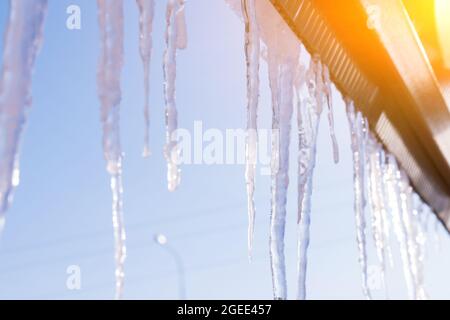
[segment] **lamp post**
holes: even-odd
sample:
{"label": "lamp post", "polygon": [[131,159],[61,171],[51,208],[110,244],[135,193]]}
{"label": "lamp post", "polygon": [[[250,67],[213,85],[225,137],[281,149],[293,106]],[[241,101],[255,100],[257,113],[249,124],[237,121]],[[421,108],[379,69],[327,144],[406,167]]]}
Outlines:
{"label": "lamp post", "polygon": [[154,239],[155,243],[167,251],[174,259],[177,271],[178,277],[178,282],[179,300],[186,300],[186,290],[185,277],[184,264],[182,259],[176,249],[169,245],[167,237],[163,234],[155,234]]}

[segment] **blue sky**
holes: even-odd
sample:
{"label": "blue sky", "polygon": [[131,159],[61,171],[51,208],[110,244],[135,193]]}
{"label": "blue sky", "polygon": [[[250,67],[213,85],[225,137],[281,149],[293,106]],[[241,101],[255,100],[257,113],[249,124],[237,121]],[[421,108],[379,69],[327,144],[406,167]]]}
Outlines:
{"label": "blue sky", "polygon": [[[96,91],[96,72],[99,48],[95,0],[50,0],[43,48],[38,58],[33,80],[33,105],[22,144],[21,163],[21,181],[7,218],[7,226],[0,245],[0,298],[87,299],[111,299],[114,295],[113,238],[111,216],[111,195],[102,152],[99,104]],[[153,241],[153,234],[163,232],[182,257],[186,268],[187,297],[193,299],[272,298],[268,245],[270,202],[270,177],[258,176],[256,188],[257,221],[253,264],[249,264],[247,258],[247,221],[244,170],[243,165],[225,166],[192,165],[182,167],[182,185],[176,193],[168,193],[166,185],[166,166],[162,151],[165,140],[162,61],[165,26],[165,1],[156,0],[153,57],[151,65],[151,138],[152,158],[141,158],[144,136],[142,67],[138,49],[138,12],[134,1],[125,1],[125,64],[123,72],[123,101],[121,107],[121,134],[124,153],[124,210],[127,233],[128,256],[126,264],[125,298],[148,299],[177,298],[177,276],[173,258]],[[186,5],[189,41],[187,50],[178,52],[177,96],[180,128],[192,129],[194,121],[202,120],[204,128],[242,128],[246,125],[245,70],[243,43],[243,25],[222,0],[190,0]],[[307,285],[310,299],[362,298],[354,228],[351,157],[348,127],[339,93],[335,91],[336,131],[341,153],[341,163],[333,164],[327,125],[324,117],[321,125],[314,188],[310,256]],[[444,281],[450,265],[450,240],[441,229],[441,251],[436,250],[432,232],[426,263],[426,286],[432,298],[450,298],[448,282]],[[295,298],[296,244],[296,166],[292,165],[288,204],[288,224],[286,239],[289,297]],[[260,126],[270,128],[271,110],[265,64],[261,69]],[[396,298],[406,297],[400,262],[397,258],[395,269],[388,274],[390,296]],[[81,266],[82,288],[78,292],[66,289],[66,268],[71,265]],[[66,30],[66,8],[72,4],[81,6],[82,30]],[[8,3],[0,2],[0,29],[4,32]],[[296,157],[294,138],[291,147],[293,165]],[[374,250],[371,246],[371,263],[375,265]],[[383,292],[376,292],[375,297],[383,298]]]}

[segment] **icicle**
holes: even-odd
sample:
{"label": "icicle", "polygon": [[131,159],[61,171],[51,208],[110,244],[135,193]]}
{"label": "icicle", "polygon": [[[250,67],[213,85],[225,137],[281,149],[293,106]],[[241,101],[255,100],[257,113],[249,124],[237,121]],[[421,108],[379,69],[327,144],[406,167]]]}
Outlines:
{"label": "icicle", "polygon": [[[298,231],[297,252],[298,250],[297,273],[297,300],[306,300],[306,286],[307,264],[307,254],[309,246],[310,240],[310,231],[311,213],[309,209],[304,209],[299,224]],[[303,198],[303,202],[298,204],[306,208],[310,208],[310,201],[312,190],[312,177],[307,179],[307,182],[304,190],[303,190],[306,194]]]}
{"label": "icicle", "polygon": [[385,258],[389,261],[389,265],[393,268],[394,266],[394,262],[392,254],[392,249],[390,244],[390,240],[391,224],[389,218],[388,211],[390,210],[389,205],[389,198],[387,194],[387,188],[386,184],[385,177],[387,170],[387,163],[386,154],[380,145],[379,147],[379,152],[380,154],[378,168],[377,183],[382,201],[382,209],[381,213],[382,217],[382,228],[384,243],[384,254]]}
{"label": "icicle", "polygon": [[255,207],[254,200],[257,145],[258,138],[257,131],[257,119],[259,92],[259,68],[260,46],[260,41],[255,9],[255,0],[242,0],[242,9],[245,25],[245,50],[247,70],[247,98],[248,102],[247,109],[247,130],[246,153],[246,169],[245,173],[247,193],[248,213],[249,220],[248,233],[248,245],[249,259],[251,260],[254,233],[255,219]]}
{"label": "icicle", "polygon": [[174,136],[176,130],[178,126],[177,111],[175,97],[176,67],[176,61],[177,49],[183,49],[186,45],[186,33],[184,19],[184,0],[168,0],[166,18],[167,27],[166,34],[166,49],[164,55],[163,69],[164,73],[164,88],[166,108],[166,143],[164,153],[167,161],[168,169],[167,177],[168,179],[168,187],[169,191],[175,191],[180,183],[180,171],[178,167],[179,159],[179,151],[176,140]]}
{"label": "icicle", "polygon": [[112,203],[112,214],[115,242],[115,251],[116,268],[115,272],[116,282],[116,299],[121,299],[123,295],[124,275],[124,264],[126,257],[126,248],[125,243],[126,237],[123,219],[122,202],[122,154],[120,142],[120,132],[119,128],[121,93],[121,72],[123,64],[123,35],[124,31],[123,20],[123,2],[120,0],[97,0],[99,12],[98,16],[101,39],[101,55],[99,63],[98,76],[98,91],[101,104],[101,116],[103,127],[103,146],[105,158],[107,162],[107,170],[111,177]]}
{"label": "icicle", "polygon": [[411,263],[408,250],[407,233],[402,216],[401,194],[398,183],[398,167],[395,158],[389,154],[388,159],[387,170],[385,174],[385,179],[386,193],[388,196],[394,231],[400,247],[400,252],[402,260],[404,276],[410,298],[415,298],[415,290],[411,268]]}
{"label": "icicle", "polygon": [[347,113],[351,134],[351,145],[353,154],[354,170],[355,215],[356,220],[357,240],[359,255],[359,262],[361,266],[362,274],[362,281],[363,293],[367,299],[371,299],[371,294],[368,287],[367,270],[367,259],[366,236],[365,232],[366,227],[365,216],[365,179],[364,175],[365,169],[364,144],[363,119],[360,113],[355,114],[353,103],[346,99]]}
{"label": "icicle", "polygon": [[417,268],[415,258],[415,249],[413,245],[411,237],[413,232],[409,214],[411,209],[410,206],[410,200],[409,196],[410,194],[409,185],[404,183],[404,177],[402,172],[397,171],[397,182],[399,190],[400,206],[400,217],[403,227],[405,234],[406,245],[406,249],[408,257],[410,272],[412,280],[413,298],[416,299],[418,294],[418,290],[416,278],[417,276]]}
{"label": "icicle", "polygon": [[154,0],[136,0],[139,10],[140,17],[139,20],[139,26],[140,32],[139,39],[140,55],[142,60],[144,72],[144,81],[145,99],[144,108],[145,130],[144,144],[143,157],[149,157],[151,153],[150,146],[150,105],[149,98],[150,90],[149,85],[151,53],[152,49],[152,28],[154,13]]}
{"label": "icicle", "polygon": [[424,269],[425,251],[427,238],[426,237],[426,232],[424,226],[422,222],[423,214],[423,204],[420,199],[418,195],[414,193],[412,196],[413,207],[412,214],[412,220],[416,230],[415,229],[416,233],[414,239],[417,250],[416,253],[417,277],[416,279],[418,291],[418,296],[415,298],[422,300],[428,299],[428,295],[425,289],[424,280]]}
{"label": "icicle", "polygon": [[286,275],[284,251],[284,237],[286,218],[286,212],[287,190],[289,182],[288,172],[289,158],[289,149],[292,109],[292,98],[288,95],[292,95],[292,85],[289,87],[289,82],[292,75],[287,65],[276,62],[269,57],[269,69],[272,94],[274,98],[272,128],[279,133],[278,142],[274,140],[272,162],[272,205],[271,216],[270,249],[275,299],[287,299]]}
{"label": "icicle", "polygon": [[297,246],[298,252],[298,279],[297,298],[301,300],[306,299],[307,252],[309,244],[311,212],[311,203],[313,176],[314,169],[316,161],[316,147],[321,114],[322,110],[323,98],[320,91],[322,88],[322,73],[320,61],[318,55],[311,58],[310,66],[306,74],[306,79],[309,95],[302,104],[301,98],[297,96],[297,109],[299,140],[298,170],[298,242]]}
{"label": "icicle", "polygon": [[43,28],[47,7],[47,0],[11,0],[10,9],[3,53],[3,66],[0,77],[0,236],[5,223],[5,215],[13,196],[13,190],[19,183],[20,172],[19,167],[19,147],[22,134],[27,118],[27,112],[32,103],[31,90],[32,73],[37,55],[42,44]]}
{"label": "icicle", "polygon": [[278,139],[273,139],[272,154],[272,201],[270,235],[270,252],[274,291],[274,295],[275,299],[287,299],[287,292],[285,262],[284,251],[284,238],[286,218],[286,211],[287,191],[289,183],[288,171],[289,165],[289,149],[291,125],[291,121],[293,109],[294,75],[298,61],[298,56],[299,52],[297,48],[292,51],[280,52],[279,48],[268,46],[269,80],[272,94],[273,112],[272,127],[274,131],[278,133]]}
{"label": "icicle", "polygon": [[339,162],[339,149],[335,133],[334,122],[333,106],[332,95],[332,87],[329,70],[327,66],[323,64],[323,90],[325,91],[325,95],[327,103],[328,111],[328,117],[330,136],[332,144],[334,162],[337,163]]}
{"label": "icicle", "polygon": [[385,249],[384,226],[385,221],[383,219],[385,215],[384,212],[385,211],[383,195],[380,182],[381,173],[380,170],[380,155],[379,150],[381,149],[378,145],[374,137],[371,136],[366,128],[367,135],[366,140],[366,151],[368,174],[368,185],[369,201],[371,209],[372,219],[372,231],[377,254],[380,263],[381,271],[381,278],[383,286],[385,286]]}
{"label": "icicle", "polygon": [[413,294],[414,299],[419,300],[428,299],[423,284],[423,268],[422,263],[423,258],[421,252],[421,246],[418,242],[419,237],[418,228],[420,226],[417,220],[417,214],[414,213],[412,194],[412,188],[406,175],[403,171],[398,172],[399,178],[398,184],[399,184],[401,204],[401,216],[404,227],[407,247],[407,252],[409,257],[410,269],[413,283],[414,295]]}

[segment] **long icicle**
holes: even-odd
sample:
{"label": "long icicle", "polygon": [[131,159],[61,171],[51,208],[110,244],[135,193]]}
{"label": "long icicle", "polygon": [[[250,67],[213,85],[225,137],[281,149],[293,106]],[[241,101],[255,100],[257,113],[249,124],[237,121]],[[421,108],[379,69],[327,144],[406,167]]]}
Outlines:
{"label": "long icicle", "polygon": [[362,274],[362,286],[364,295],[367,299],[371,299],[371,294],[368,287],[368,275],[366,239],[365,202],[365,182],[364,171],[365,169],[364,144],[363,119],[360,113],[355,113],[353,103],[346,98],[347,115],[351,134],[351,146],[353,154],[354,178],[354,192],[355,202],[354,200],[357,239],[357,243],[359,255],[359,262],[361,266]]}
{"label": "long icicle", "polygon": [[255,0],[242,0],[242,9],[245,25],[245,49],[247,72],[247,126],[246,149],[246,165],[245,174],[247,194],[248,217],[249,221],[248,230],[248,249],[249,259],[251,260],[253,244],[255,221],[255,205],[254,201],[255,181],[258,136],[257,129],[257,120],[259,93],[259,70],[260,48],[260,40],[257,21],[256,22]]}
{"label": "long icicle", "polygon": [[[275,57],[269,54],[268,60],[269,68],[269,81],[272,94],[272,108],[273,112],[272,121],[272,129],[273,133],[272,140],[272,154],[271,165],[272,175],[271,190],[272,194],[271,203],[270,234],[270,240],[269,238],[272,277],[274,294],[274,299],[286,299],[287,295],[286,270],[284,252],[284,236],[286,219],[285,198],[279,200],[280,196],[278,177],[280,173],[281,142],[280,125],[279,86],[278,80],[279,78],[279,66]],[[283,187],[287,189],[286,176]],[[279,206],[281,200],[281,209]]]}
{"label": "long icicle", "polygon": [[424,278],[424,269],[425,251],[427,240],[425,228],[423,219],[425,219],[423,207],[424,205],[421,200],[417,194],[412,194],[413,209],[411,213],[413,222],[415,226],[416,230],[415,242],[417,247],[416,255],[417,273],[417,279],[418,294],[417,299],[421,299],[423,300],[428,299],[428,295],[425,289]]}
{"label": "long icicle", "polygon": [[270,253],[274,292],[274,299],[287,299],[287,293],[286,272],[284,250],[284,238],[286,219],[286,213],[287,191],[289,183],[288,168],[289,170],[289,151],[291,124],[293,109],[294,75],[298,61],[298,54],[283,56],[283,53],[276,52],[278,48],[269,48],[268,47],[269,80],[272,93],[273,109],[272,130],[279,136],[273,139],[272,162],[272,201],[270,231]]}
{"label": "long icicle", "polygon": [[399,171],[399,182],[400,196],[402,208],[402,219],[406,233],[407,249],[409,258],[411,274],[412,275],[414,291],[414,299],[419,300],[427,299],[427,294],[423,285],[423,276],[421,258],[420,246],[417,241],[418,235],[418,229],[419,223],[415,221],[416,215],[414,215],[412,192],[412,188],[404,171]]}
{"label": "long icicle", "polygon": [[[379,166],[379,171],[378,182],[380,190],[384,208],[382,212],[383,218],[383,236],[385,244],[385,257],[389,262],[390,267],[393,268],[394,266],[394,262],[392,252],[391,241],[390,236],[392,225],[391,221],[390,223],[388,212],[391,210],[389,206],[389,197],[387,193],[387,186],[386,182],[385,177],[387,170],[387,159],[386,152],[382,149],[380,149]],[[387,292],[387,285],[386,290]]]}
{"label": "long icicle", "polygon": [[32,103],[31,92],[32,73],[37,55],[42,44],[43,36],[43,28],[47,7],[47,0],[11,0],[8,22],[3,52],[3,66],[0,77],[0,236],[5,224],[5,216],[12,199],[14,189],[19,183],[19,150],[21,138],[27,119],[27,112]]}
{"label": "long icicle", "polygon": [[390,207],[390,211],[392,216],[393,229],[399,244],[404,276],[409,296],[412,300],[416,295],[415,285],[411,268],[411,263],[408,248],[407,232],[402,215],[401,192],[399,188],[399,174],[396,160],[392,155],[388,155],[387,169],[385,175],[385,184]]}
{"label": "long icicle", "polygon": [[167,176],[168,180],[168,187],[169,191],[175,191],[179,185],[181,179],[179,165],[179,151],[176,139],[174,135],[178,126],[177,111],[175,96],[176,68],[176,61],[177,49],[182,49],[186,47],[186,30],[184,14],[184,0],[168,0],[166,16],[166,22],[167,26],[166,35],[166,48],[163,61],[164,80],[164,89],[166,109],[166,143],[164,152],[168,168]]}
{"label": "long icicle", "polygon": [[380,164],[380,152],[381,148],[373,136],[369,133],[367,127],[366,142],[366,160],[368,171],[368,198],[370,206],[372,218],[372,232],[381,271],[381,279],[383,287],[386,288],[385,277],[385,260],[386,254],[385,249],[386,245],[385,242],[384,223],[385,211],[384,200],[380,182],[381,173]]}
{"label": "long icicle", "polygon": [[121,95],[121,72],[123,64],[123,38],[124,34],[123,15],[123,0],[97,0],[98,7],[99,11],[98,15],[101,40],[101,56],[99,61],[98,74],[98,92],[101,104],[101,117],[103,128],[103,148],[105,158],[107,162],[107,170],[111,177],[112,203],[112,215],[115,243],[115,255],[116,267],[115,271],[116,283],[116,299],[121,299],[123,295],[124,277],[124,264],[126,257],[126,248],[125,243],[126,237],[123,219],[122,200],[122,152],[120,142],[120,131],[119,127]]}
{"label": "long icicle", "polygon": [[339,162],[339,148],[336,137],[335,133],[334,116],[333,106],[332,93],[332,87],[329,70],[327,66],[324,64],[322,68],[323,72],[323,89],[325,92],[325,96],[327,104],[328,110],[328,119],[330,135],[331,140],[332,144],[334,162],[337,163]]}
{"label": "long icicle", "polygon": [[309,97],[302,102],[300,96],[297,97],[298,108],[297,113],[298,121],[299,143],[298,166],[298,239],[297,248],[298,252],[297,289],[297,299],[302,300],[306,299],[307,255],[310,239],[311,203],[313,176],[316,160],[316,147],[323,101],[323,97],[320,93],[323,84],[321,64],[318,56],[313,56],[310,63],[310,67],[306,75],[306,82],[308,87]]}
{"label": "long icicle", "polygon": [[149,157],[151,153],[150,144],[150,92],[150,65],[152,49],[152,34],[154,11],[154,0],[136,0],[139,11],[139,42],[140,54],[143,65],[144,75],[144,85],[145,95],[144,110],[145,130],[143,156],[145,157]]}

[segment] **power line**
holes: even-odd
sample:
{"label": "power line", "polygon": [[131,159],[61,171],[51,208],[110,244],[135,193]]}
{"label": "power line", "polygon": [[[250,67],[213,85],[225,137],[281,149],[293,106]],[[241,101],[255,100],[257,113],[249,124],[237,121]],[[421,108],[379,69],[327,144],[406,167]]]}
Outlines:
{"label": "power line", "polygon": [[[209,269],[224,267],[228,267],[234,265],[249,264],[248,259],[246,255],[245,257],[232,257],[211,263],[203,264],[202,263],[195,265],[186,266],[185,269],[191,273],[194,273]],[[142,282],[143,279],[150,281],[152,278],[159,279],[175,276],[175,270],[166,270],[160,273],[147,272],[133,275],[126,277],[126,282],[127,284],[131,283]],[[318,248],[340,245],[345,241],[349,240],[351,237],[342,237],[325,241],[315,247]],[[98,289],[113,285],[113,280],[109,281],[106,281],[88,286],[88,290]],[[268,258],[263,256],[267,251],[259,251],[254,257],[251,264],[255,264],[255,261],[262,262]],[[48,296],[50,297],[54,295],[60,296],[68,293],[60,291],[51,294],[46,293],[42,296]],[[287,251],[292,251],[296,247],[286,246]],[[84,291],[72,292],[70,294],[80,294]]]}
{"label": "power line", "polygon": [[[176,235],[172,235],[170,239],[179,240],[200,237],[209,234],[215,234],[233,231],[246,228],[247,224],[238,223],[240,224],[232,224],[224,226],[223,225],[199,231],[187,232]],[[34,261],[5,268],[0,268],[0,273],[2,274],[14,272],[25,269],[54,264],[55,263],[65,261],[73,257],[73,253],[69,254],[69,255],[57,257],[57,258]],[[107,254],[112,254],[112,249],[110,245],[99,249],[88,252],[84,251],[82,254],[77,256],[78,259],[88,259],[92,257],[96,257]],[[149,245],[141,241],[137,244],[128,244],[128,248],[135,250],[139,250],[153,246],[152,241]],[[259,227],[264,221],[260,220],[256,223]],[[151,233],[149,233],[149,242],[150,238]]]}
{"label": "power line", "polygon": [[[153,220],[144,220],[127,225],[125,230],[134,230],[146,228],[150,225],[169,223],[174,221],[178,221],[218,215],[224,211],[244,207],[247,203],[241,202],[230,205],[225,205],[214,208],[202,210],[200,214],[196,214],[186,213],[175,216]],[[89,239],[107,236],[111,236],[111,229],[104,228],[100,230],[75,234],[68,236],[33,245],[29,245],[19,246],[15,248],[0,250],[0,256],[9,254],[13,254],[40,249],[47,247],[50,247],[64,243],[69,243],[81,239]]]}

